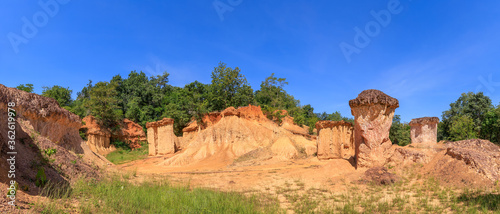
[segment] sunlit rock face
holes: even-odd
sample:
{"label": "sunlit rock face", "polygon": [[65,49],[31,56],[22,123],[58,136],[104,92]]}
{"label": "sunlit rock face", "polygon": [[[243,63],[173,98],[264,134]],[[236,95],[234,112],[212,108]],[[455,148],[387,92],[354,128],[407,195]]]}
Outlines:
{"label": "sunlit rock face", "polygon": [[317,155],[318,159],[322,160],[343,158],[348,159],[354,155],[354,150],[353,126],[351,123],[343,121],[318,121],[315,126],[318,131],[318,138],[317,142],[318,148]]}
{"label": "sunlit rock face", "polygon": [[[10,88],[0,84],[0,112],[1,110],[0,118],[7,126],[7,121],[8,103],[14,103],[16,107],[12,107],[16,112],[16,119],[25,124],[28,128],[33,130],[52,141],[57,143],[67,149],[75,151],[77,153],[83,153],[81,146],[82,141],[79,135],[79,129],[81,124],[81,120],[78,116],[59,106],[59,105],[55,99],[42,96],[13,88]],[[3,140],[0,144],[6,143]]]}
{"label": "sunlit rock face", "polygon": [[370,89],[372,90],[366,90],[360,93],[357,98],[349,101],[352,115],[355,117],[354,134],[356,167],[374,167],[384,165],[390,155],[389,153],[392,143],[389,138],[389,131],[392,124],[392,120],[394,115],[395,109],[399,107],[399,103],[397,99],[393,98],[378,90]]}
{"label": "sunlit rock face", "polygon": [[176,137],[174,133],[173,128],[174,120],[170,118],[166,118],[155,122],[146,123],[147,133],[147,138],[149,146],[149,156],[160,155],[171,154],[175,153],[175,145]]}
{"label": "sunlit rock face", "polygon": [[420,118],[412,119],[410,123],[409,124],[411,127],[411,140],[412,144],[432,144],[437,142],[437,125],[439,122],[439,118],[435,117],[422,117],[424,118]]}

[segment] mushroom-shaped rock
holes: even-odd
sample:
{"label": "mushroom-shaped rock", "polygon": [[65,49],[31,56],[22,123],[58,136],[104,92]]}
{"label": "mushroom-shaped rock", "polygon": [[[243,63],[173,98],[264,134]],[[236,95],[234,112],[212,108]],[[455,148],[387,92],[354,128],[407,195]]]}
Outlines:
{"label": "mushroom-shaped rock", "polygon": [[436,143],[437,141],[437,125],[439,122],[439,118],[435,117],[424,117],[420,118],[412,119],[410,123],[409,124],[411,127],[411,140],[412,144],[427,143],[431,143],[429,144]]}
{"label": "mushroom-shaped rock", "polygon": [[397,99],[393,98],[378,90],[370,89],[372,90],[366,90],[360,93],[357,98],[349,101],[351,112],[355,119],[354,134],[356,167],[374,167],[384,165],[390,154],[388,154],[392,144],[389,138],[389,131],[392,124],[392,120],[394,115],[395,109],[399,107],[399,103]]}
{"label": "mushroom-shaped rock", "polygon": [[354,149],[353,128],[352,124],[348,122],[343,121],[318,121],[315,126],[318,131],[318,136],[317,145],[318,147],[317,156],[319,160],[342,158],[348,159],[354,155]]}
{"label": "mushroom-shaped rock", "polygon": [[175,146],[176,136],[174,135],[173,128],[174,120],[170,118],[163,118],[162,120],[154,122],[150,122],[146,123],[147,133],[147,138],[149,146],[149,156],[169,154],[175,153]]}

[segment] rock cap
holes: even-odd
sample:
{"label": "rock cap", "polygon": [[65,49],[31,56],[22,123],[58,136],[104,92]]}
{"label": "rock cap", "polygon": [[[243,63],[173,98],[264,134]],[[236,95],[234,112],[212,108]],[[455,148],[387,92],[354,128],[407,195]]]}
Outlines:
{"label": "rock cap", "polygon": [[412,119],[410,123],[408,124],[411,126],[423,124],[435,124],[439,123],[439,118],[437,117],[420,117],[422,118],[418,118]]}
{"label": "rock cap", "polygon": [[323,120],[316,122],[315,126],[318,132],[322,129],[335,127],[338,126],[345,126],[352,127],[353,125],[352,123],[344,121],[345,120],[338,121]]}
{"label": "rock cap", "polygon": [[386,94],[381,91],[374,89],[370,89],[361,92],[356,99],[351,100],[350,99],[349,104],[351,108],[359,106],[362,106],[378,104],[386,105],[391,108],[398,108],[399,106],[399,101],[396,99]]}
{"label": "rock cap", "polygon": [[172,124],[174,123],[174,119],[170,118],[162,118],[164,119],[154,122],[150,122],[146,123],[146,128],[155,127],[163,126]]}

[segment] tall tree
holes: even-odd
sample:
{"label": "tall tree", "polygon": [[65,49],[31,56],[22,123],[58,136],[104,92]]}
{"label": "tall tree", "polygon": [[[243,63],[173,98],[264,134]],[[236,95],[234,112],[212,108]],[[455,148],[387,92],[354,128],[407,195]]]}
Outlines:
{"label": "tall tree", "polygon": [[454,118],[453,119],[450,128],[450,140],[455,141],[477,138],[477,133],[474,120],[469,116],[467,115],[461,115]]}
{"label": "tall tree", "polygon": [[249,86],[245,77],[241,72],[241,70],[237,67],[233,69],[229,67],[228,68],[224,62],[220,62],[218,66],[219,67],[215,67],[211,75],[212,81],[209,97],[211,106],[209,107],[213,111],[219,111],[231,106],[235,107],[244,106],[253,103],[254,100],[253,95],[253,91],[250,86]]}
{"label": "tall tree", "polygon": [[17,88],[17,89],[25,91],[29,93],[33,93],[34,89],[34,88],[33,84],[21,84],[15,88]]}
{"label": "tall tree", "polygon": [[266,106],[275,109],[273,110],[280,109],[289,109],[297,106],[297,101],[290,95],[284,90],[284,86],[289,84],[287,83],[285,78],[278,78],[274,76],[274,73],[273,73],[268,77],[260,84],[260,90],[255,92],[255,99],[257,103],[262,106]]}
{"label": "tall tree", "polygon": [[485,114],[482,125],[481,132],[481,138],[487,139],[498,144],[500,144],[500,105],[499,105],[495,108],[497,109],[492,109],[488,112]]}
{"label": "tall tree", "polygon": [[443,112],[442,118],[443,126],[443,134],[445,138],[450,140],[460,138],[459,136],[455,136],[451,130],[454,120],[459,119],[463,122],[467,119],[462,118],[462,116],[468,116],[473,122],[473,131],[476,132],[475,136],[480,136],[481,132],[481,128],[484,118],[485,114],[490,111],[493,107],[492,103],[490,98],[486,96],[481,92],[476,93],[471,92],[467,93],[463,93],[458,100],[450,104],[450,109]]}
{"label": "tall tree", "polygon": [[50,87],[43,86],[42,96],[53,98],[58,102],[61,107],[68,106],[70,106],[72,102],[71,94],[72,92],[73,91],[68,88],[70,87],[66,88],[56,85]]}
{"label": "tall tree", "polygon": [[89,95],[89,99],[84,102],[84,107],[89,109],[90,115],[94,116],[100,124],[107,128],[114,128],[119,122],[123,117],[123,113],[118,104],[119,102],[117,95],[116,87],[117,87],[116,83],[99,82],[90,89]]}

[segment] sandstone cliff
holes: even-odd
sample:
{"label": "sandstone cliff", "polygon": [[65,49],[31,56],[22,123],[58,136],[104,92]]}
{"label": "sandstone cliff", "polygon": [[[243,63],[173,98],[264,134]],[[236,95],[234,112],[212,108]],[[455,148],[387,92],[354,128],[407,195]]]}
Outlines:
{"label": "sandstone cliff", "polygon": [[[15,110],[17,114],[15,118],[15,149],[11,150],[7,145],[8,136],[6,131],[0,131],[0,171],[5,172],[9,171],[10,167],[6,161],[11,155],[6,152],[17,152],[15,166],[15,179],[19,184],[20,189],[24,192],[30,194],[38,194],[41,186],[36,184],[38,171],[43,171],[49,181],[60,186],[68,185],[70,181],[79,177],[99,177],[95,170],[101,165],[108,163],[102,156],[93,154],[80,137],[78,132],[81,122],[79,117],[60,107],[54,99],[49,98],[0,85],[0,130],[7,130],[8,113],[7,104],[13,101],[16,105]],[[6,173],[0,173],[0,183],[6,183],[10,181]]]}
{"label": "sandstone cliff", "polygon": [[318,131],[318,136],[317,140],[318,148],[318,154],[317,152],[318,159],[335,159],[340,158],[349,159],[355,155],[354,147],[353,128],[351,123],[343,121],[318,121],[315,126]]}
{"label": "sandstone cliff", "polygon": [[[73,150],[78,153],[83,153],[80,143],[81,139],[78,130],[80,127],[81,121],[79,117],[65,109],[61,108],[55,99],[49,98],[15,89],[6,87],[0,84],[0,108],[2,112],[7,113],[7,104],[10,102],[14,102],[18,120],[24,121],[29,128],[38,132],[43,136],[47,136],[52,142],[57,142],[65,148]],[[5,113],[1,121],[7,121],[7,115]],[[3,140],[1,143],[5,143]]]}
{"label": "sandstone cliff", "polygon": [[[231,106],[220,113],[221,119],[203,129],[199,125],[195,134],[191,134],[189,138],[186,138],[186,131],[182,141],[189,139],[189,142],[184,142],[187,146],[185,150],[168,159],[162,164],[174,166],[180,166],[214,160],[221,164],[228,164],[232,163],[234,159],[258,149],[263,149],[269,151],[276,159],[283,160],[292,159],[298,157],[302,152],[304,156],[313,155],[316,151],[316,146],[314,142],[308,140],[301,136],[297,136],[268,119],[264,115],[259,107],[249,105],[236,109]],[[196,130],[190,128],[183,131]]]}

